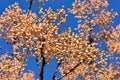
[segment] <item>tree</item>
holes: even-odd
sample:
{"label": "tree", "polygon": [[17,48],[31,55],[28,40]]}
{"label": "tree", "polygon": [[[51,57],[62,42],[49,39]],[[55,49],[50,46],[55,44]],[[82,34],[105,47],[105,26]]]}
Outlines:
{"label": "tree", "polygon": [[[30,0],[30,5],[28,9],[29,10],[25,12],[17,5],[19,4],[15,3],[5,10],[5,11],[0,17],[0,38],[6,40],[7,45],[8,44],[12,44],[13,48],[13,52],[8,52],[0,57],[0,80],[4,80],[2,79],[9,80],[33,80],[34,78],[35,73],[31,71],[31,72],[26,73],[25,71],[24,73],[25,64],[30,56],[34,57],[35,58],[38,69],[39,80],[43,80],[44,78],[44,74],[48,74],[44,72],[45,65],[46,67],[49,63],[51,59],[55,59],[55,61],[57,65],[52,77],[53,80],[74,80],[78,79],[83,80],[119,80],[120,78],[119,59],[119,57],[115,57],[115,55],[120,53],[120,40],[119,42],[120,25],[119,25],[115,28],[112,27],[112,20],[116,15],[117,17],[117,13],[113,11],[109,11],[108,5],[108,1],[106,0],[75,0],[72,4],[72,9],[68,9],[70,13],[75,15],[75,18],[78,18],[78,27],[74,29],[76,29],[77,33],[72,32],[70,27],[69,28],[65,30],[60,34],[58,34],[58,31],[62,23],[66,22],[68,16],[65,9],[64,10],[64,6],[56,12],[55,12],[50,8],[45,11],[41,7],[40,10],[40,17],[37,16],[37,14],[31,12],[31,8],[34,0]],[[110,58],[111,59],[115,61],[115,63],[109,62]],[[55,75],[57,75],[57,73],[61,74],[59,77]],[[40,3],[45,1],[43,0],[39,0]],[[95,29],[100,29],[96,33]]]}

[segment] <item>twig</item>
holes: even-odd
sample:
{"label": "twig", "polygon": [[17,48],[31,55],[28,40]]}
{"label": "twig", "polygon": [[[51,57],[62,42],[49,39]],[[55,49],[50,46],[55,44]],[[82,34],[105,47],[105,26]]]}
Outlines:
{"label": "twig", "polygon": [[53,75],[53,76],[52,80],[55,80],[56,76],[57,71],[58,73],[58,68],[61,64],[60,61],[57,65],[56,70]]}
{"label": "twig", "polygon": [[[64,74],[64,75],[57,79],[58,80],[60,80],[66,76],[70,73],[74,71],[82,62],[79,62],[78,64],[73,67],[73,68],[69,70],[70,71]],[[85,62],[85,59],[82,61]]]}
{"label": "twig", "polygon": [[28,14],[29,14],[32,7],[33,1],[34,0],[30,0],[30,3],[28,9]]}

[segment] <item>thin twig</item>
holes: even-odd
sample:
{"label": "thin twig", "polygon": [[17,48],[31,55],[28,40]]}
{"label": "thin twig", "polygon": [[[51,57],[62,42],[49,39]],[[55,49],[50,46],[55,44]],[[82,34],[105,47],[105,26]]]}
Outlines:
{"label": "thin twig", "polygon": [[[57,80],[61,80],[62,79],[70,73],[74,71],[82,62],[79,62],[78,64],[73,67],[73,68],[69,70],[70,71],[64,74],[64,75],[57,79]],[[85,60],[82,61],[85,62]]]}
{"label": "thin twig", "polygon": [[36,62],[38,69],[38,74],[40,74],[41,70],[38,57],[36,57]]}
{"label": "thin twig", "polygon": [[58,68],[61,64],[61,63],[60,61],[57,65],[56,70],[53,75],[53,76],[52,80],[55,80],[57,72],[58,72]]}
{"label": "thin twig", "polygon": [[21,73],[23,66],[24,68],[24,64],[28,56],[28,53],[29,49],[27,49],[27,53],[25,54],[23,59],[22,60],[22,64],[20,68],[18,74],[19,74],[19,78]]}
{"label": "thin twig", "polygon": [[30,3],[28,9],[28,16],[32,7],[33,1],[34,0],[30,0]]}

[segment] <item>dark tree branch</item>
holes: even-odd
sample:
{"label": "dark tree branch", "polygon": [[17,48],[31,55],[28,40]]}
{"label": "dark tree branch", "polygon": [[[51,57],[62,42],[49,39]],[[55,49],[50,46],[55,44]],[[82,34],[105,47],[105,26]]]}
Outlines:
{"label": "dark tree branch", "polygon": [[89,42],[89,44],[92,46],[91,44],[94,42],[94,38],[92,37],[93,33],[93,28],[95,27],[91,25],[91,19],[90,18],[91,14],[88,14],[88,21],[89,21],[88,25],[91,29],[89,32],[89,38],[88,36]]}
{"label": "dark tree branch", "polygon": [[[37,66],[38,68],[39,80],[43,80],[44,70],[45,65],[46,63],[43,50],[44,46],[44,43],[43,43],[41,49],[40,47],[41,52],[42,64],[41,68],[40,69],[39,57],[37,55],[36,60]],[[43,38],[42,42],[46,42],[45,41],[45,38]]]}
{"label": "dark tree branch", "polygon": [[31,10],[32,4],[33,4],[33,0],[30,0],[30,4],[28,9]]}
{"label": "dark tree branch", "polygon": [[42,55],[43,60],[42,58],[42,65],[40,75],[40,80],[43,80],[44,71],[45,63],[46,65],[45,61],[45,57],[43,56]]}
{"label": "dark tree branch", "polygon": [[29,14],[32,7],[33,1],[34,0],[30,0],[30,3],[28,9],[28,14]]}
{"label": "dark tree branch", "polygon": [[[64,75],[57,79],[57,80],[61,80],[62,79],[70,73],[74,71],[82,62],[79,62],[79,63],[75,65],[72,69],[68,70],[70,71],[64,74]],[[82,61],[85,62],[85,59]]]}
{"label": "dark tree branch", "polygon": [[58,72],[58,68],[61,64],[60,61],[57,65],[56,70],[53,75],[53,76],[52,80],[55,80],[57,72]]}

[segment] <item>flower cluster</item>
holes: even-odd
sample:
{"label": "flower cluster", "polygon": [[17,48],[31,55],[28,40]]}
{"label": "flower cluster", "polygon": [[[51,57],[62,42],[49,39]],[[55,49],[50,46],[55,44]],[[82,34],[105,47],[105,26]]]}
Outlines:
{"label": "flower cluster", "polygon": [[65,17],[66,12],[65,12],[64,8],[60,9],[57,13],[53,12],[51,8],[48,9],[46,13],[41,13],[43,14],[39,19],[35,13],[31,13],[27,14],[28,13],[23,14],[22,10],[20,9],[17,3],[16,3],[7,9],[6,10],[0,18],[0,28],[3,39],[6,39],[7,41],[7,43],[13,44],[13,48],[14,50],[13,54],[20,54],[18,53],[24,54],[26,55],[28,51],[30,51],[34,50],[35,55],[40,56],[42,54],[41,51],[42,45],[44,44],[43,52],[45,57],[49,59],[52,57],[51,50],[51,48],[54,48],[54,43],[56,39],[58,36],[57,32],[59,27],[62,23],[66,21],[66,15]]}
{"label": "flower cluster", "polygon": [[[8,44],[12,44],[13,46],[13,50],[12,55],[11,57],[6,55],[2,56],[1,55],[0,61],[1,59],[0,66],[0,74],[1,72],[0,78],[2,79],[6,79],[15,80],[19,78],[22,78],[19,80],[32,80],[34,76],[33,73],[23,73],[24,69],[24,66],[25,62],[29,56],[33,56],[36,61],[38,67],[39,78],[40,76],[42,80],[43,74],[44,66],[49,63],[51,59],[55,58],[58,65],[56,68],[56,71],[54,75],[55,77],[57,72],[61,72],[61,76],[59,79],[71,80],[75,80],[78,76],[82,77],[86,80],[97,79],[103,80],[107,78],[108,80],[115,79],[115,76],[120,75],[119,70],[119,68],[115,69],[114,68],[114,67],[108,64],[108,59],[110,55],[106,50],[102,48],[102,49],[98,48],[100,47],[106,43],[111,53],[120,53],[120,34],[119,36],[120,30],[120,25],[119,27],[118,25],[116,29],[111,28],[112,19],[118,14],[112,11],[108,11],[108,5],[109,5],[107,0],[74,0],[76,1],[72,4],[73,8],[69,10],[72,14],[75,14],[75,17],[79,19],[77,31],[80,33],[76,34],[70,30],[72,29],[69,28],[65,30],[60,34],[58,34],[58,31],[62,23],[66,22],[67,17],[66,12],[64,8],[64,6],[56,12],[55,12],[50,8],[45,11],[44,12],[42,7],[40,11],[41,16],[39,17],[34,13],[32,13],[29,9],[29,12],[25,12],[19,7],[17,3],[14,4],[10,6],[5,11],[0,17],[0,38],[5,39]],[[102,29],[96,33],[95,33],[94,29],[98,27]],[[103,39],[104,43],[102,45],[98,42],[96,42]],[[47,0],[39,0],[39,2],[49,1]],[[42,66],[38,65],[42,62]]]}
{"label": "flower cluster", "polygon": [[[112,30],[110,35],[108,36],[110,37],[107,41],[108,47],[111,53],[120,53],[120,34],[119,36],[120,32],[120,25],[119,25],[116,27],[117,28]],[[113,45],[113,43],[114,43],[114,44]]]}
{"label": "flower cluster", "polygon": [[12,58],[12,57],[7,55],[6,53],[5,55],[1,55],[0,60],[0,80],[9,80],[7,79],[12,80],[34,80],[34,74],[32,72],[28,73],[25,73],[21,72],[25,69],[24,68],[22,65],[23,65],[22,62],[18,61],[16,58]]}

